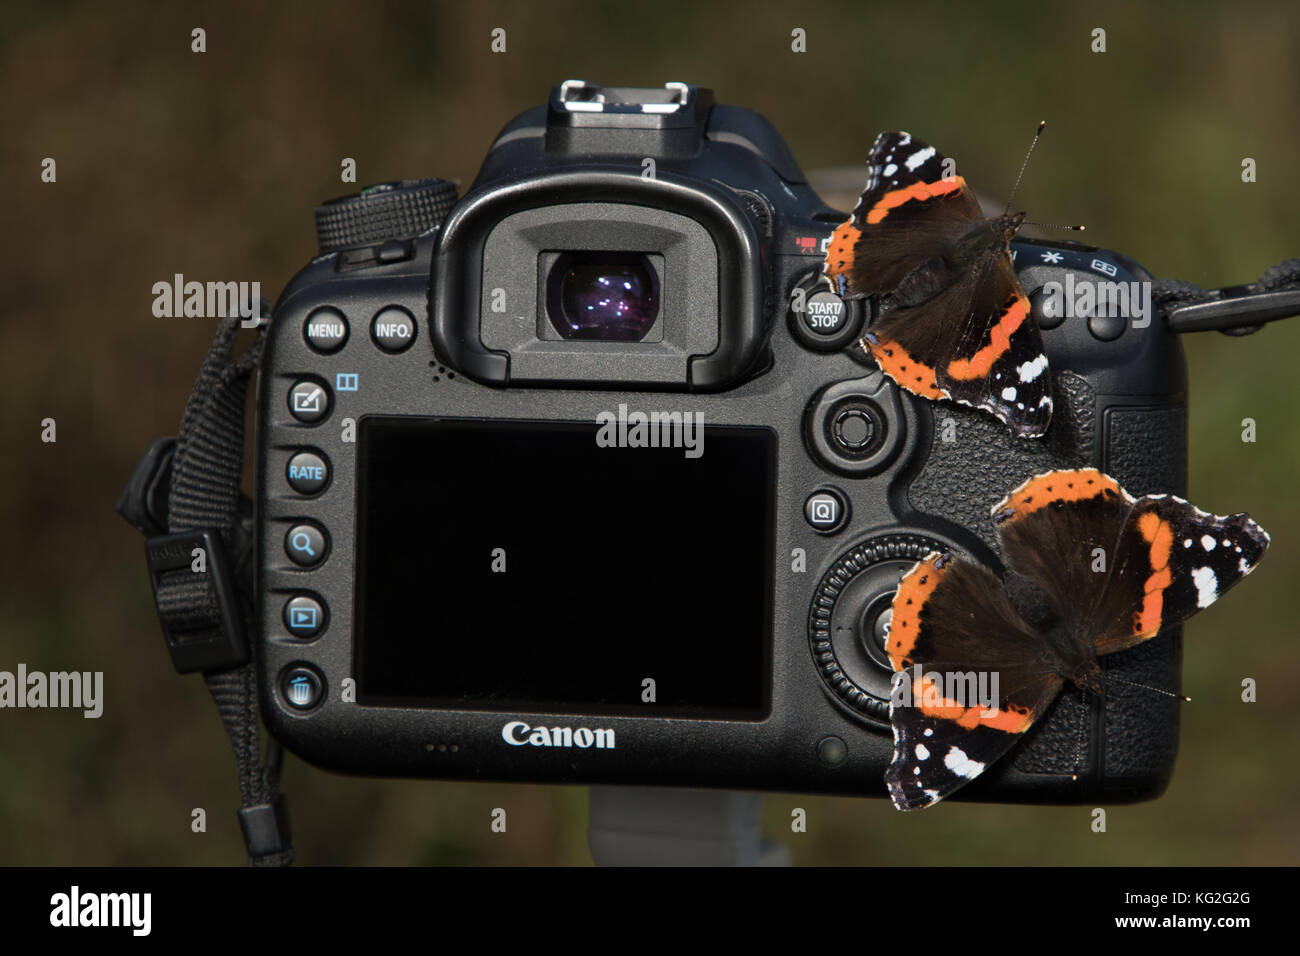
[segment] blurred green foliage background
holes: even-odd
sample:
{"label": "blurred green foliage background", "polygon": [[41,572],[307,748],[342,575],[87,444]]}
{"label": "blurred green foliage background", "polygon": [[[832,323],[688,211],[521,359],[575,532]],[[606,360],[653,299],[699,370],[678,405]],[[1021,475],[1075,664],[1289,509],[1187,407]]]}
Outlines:
{"label": "blurred green foliage background", "polygon": [[[142,447],[175,429],[213,326],[206,320],[153,318],[151,284],[171,276],[259,279],[270,296],[313,254],[313,204],[354,189],[338,181],[341,158],[356,158],[360,183],[435,174],[469,183],[495,131],[566,77],[641,86],[678,78],[713,87],[721,100],[761,110],[785,135],[806,171],[860,163],[878,130],[903,127],[941,147],[983,193],[1004,196],[1037,120],[1050,122],[1016,201],[1034,220],[1087,223],[1089,240],[1128,253],[1155,272],[1212,286],[1248,282],[1280,257],[1300,255],[1300,18],[1295,3],[1063,4],[617,3],[558,0],[545,3],[6,3],[0,46],[0,167],[6,187],[0,335],[0,668],[105,670],[105,715],[95,722],[68,711],[0,711],[0,864],[241,863],[232,757],[202,682],[172,674],[150,602],[138,537],[111,508]],[[767,828],[803,864],[940,863],[1276,864],[1297,862],[1300,562],[1299,319],[1241,340],[1208,333],[1187,341],[1191,378],[1191,498],[1205,509],[1247,510],[1274,534],[1271,552],[1250,581],[1187,627],[1182,749],[1169,793],[1151,804],[1111,809],[1107,834],[1091,833],[1088,808],[951,805],[905,817],[880,800],[774,795],[766,800]],[[290,757],[286,776],[302,863],[586,863],[586,796],[583,788],[370,780],[329,775]],[[491,808],[509,809],[508,834],[489,832]],[[808,810],[808,833],[788,833],[792,807]],[[1240,703],[1241,679],[1259,680],[1259,703]],[[190,832],[193,807],[208,809],[209,832]],[[207,29],[207,53],[190,53],[190,30]],[[507,53],[490,53],[490,30],[507,29]],[[58,183],[40,182],[41,159],[57,159]],[[1241,183],[1242,158],[1258,161],[1258,183]],[[57,444],[39,441],[43,418],[57,419]],[[1240,441],[1242,418],[1257,420],[1258,443]],[[790,52],[793,28],[807,30],[807,54]],[[1107,30],[1107,53],[1090,52],[1093,28]]]}

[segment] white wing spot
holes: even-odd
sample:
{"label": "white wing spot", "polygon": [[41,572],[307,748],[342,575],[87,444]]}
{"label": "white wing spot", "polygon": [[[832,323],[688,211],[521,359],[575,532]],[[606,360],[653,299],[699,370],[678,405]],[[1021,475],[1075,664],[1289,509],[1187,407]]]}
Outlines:
{"label": "white wing spot", "polygon": [[933,735],[933,728],[926,728],[923,732],[923,736],[929,737]]}
{"label": "white wing spot", "polygon": [[949,770],[958,775],[969,779],[978,776],[985,767],[984,763],[970,759],[959,747],[953,746],[949,750],[944,759],[944,764]]}
{"label": "white wing spot", "polygon": [[909,171],[914,171],[934,155],[935,151],[934,147],[928,147],[925,149],[916,151],[905,160],[905,164]]}
{"label": "white wing spot", "polygon": [[925,760],[929,758],[930,754],[929,750],[922,744],[919,743],[915,745],[915,753],[918,760]]}
{"label": "white wing spot", "polygon": [[1184,540],[1183,545],[1186,548],[1190,548],[1193,543],[1192,539],[1188,538]]}
{"label": "white wing spot", "polygon": [[1005,387],[1000,394],[1004,401],[1014,401],[1017,394],[1015,387]]}
{"label": "white wing spot", "polygon": [[1019,378],[1022,383],[1031,381],[1037,378],[1046,368],[1048,364],[1047,355],[1043,354],[1032,360],[1024,363],[1018,367]]}
{"label": "white wing spot", "polygon": [[1207,552],[1214,550],[1217,544],[1214,538],[1207,534],[1200,539],[1201,545]]}
{"label": "white wing spot", "polygon": [[1198,592],[1197,605],[1200,609],[1206,607],[1213,603],[1217,597],[1217,579],[1213,570],[1207,566],[1193,569],[1192,576]]}
{"label": "white wing spot", "polygon": [[883,169],[883,175],[887,177],[892,177],[896,173],[898,168],[896,164],[891,163]]}

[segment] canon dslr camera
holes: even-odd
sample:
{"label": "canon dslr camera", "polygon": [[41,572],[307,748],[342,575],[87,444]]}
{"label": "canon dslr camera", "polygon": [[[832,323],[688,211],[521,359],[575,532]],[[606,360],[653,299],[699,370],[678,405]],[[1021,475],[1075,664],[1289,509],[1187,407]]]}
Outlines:
{"label": "canon dslr camera", "polygon": [[[871,303],[841,300],[821,276],[827,238],[846,215],[823,205],[770,122],[685,83],[654,89],[606,88],[570,81],[504,128],[465,195],[440,179],[383,184],[317,209],[320,255],[294,277],[274,307],[258,381],[254,636],[264,715],[275,737],[312,763],[347,772],[467,779],[676,785],[881,795],[892,746],[888,716],[891,669],[882,644],[898,578],[929,551],[959,550],[1000,572],[989,507],[1031,475],[1058,468],[1100,467],[1134,494],[1186,491],[1186,372],[1179,340],[1162,324],[1103,317],[1069,323],[1045,314],[1037,290],[1075,275],[1141,282],[1151,276],[1122,255],[1077,244],[1014,240],[1016,265],[1050,356],[1056,412],[1047,438],[1020,440],[990,415],[901,393],[857,347]],[[1167,783],[1177,747],[1177,700],[1142,691],[1086,698],[1068,689],[1015,752],[962,793],[985,800],[1051,802],[1150,798]],[[1106,662],[1118,678],[1173,690],[1179,685],[1180,635],[1177,630]]]}

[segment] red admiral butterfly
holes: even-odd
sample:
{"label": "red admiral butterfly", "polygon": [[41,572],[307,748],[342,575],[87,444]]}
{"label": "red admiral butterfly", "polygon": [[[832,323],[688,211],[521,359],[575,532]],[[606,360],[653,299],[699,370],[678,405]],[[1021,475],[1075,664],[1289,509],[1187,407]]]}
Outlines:
{"label": "red admiral butterfly", "polygon": [[1052,414],[1051,379],[1037,324],[1030,318],[1030,305],[1013,268],[1008,246],[1024,219],[1023,212],[986,219],[966,182],[945,168],[946,158],[935,149],[903,132],[883,132],[877,138],[868,157],[869,182],[850,218],[833,231],[823,270],[841,296],[851,298],[880,295],[879,310],[861,343],[884,373],[904,389],[929,399],[949,399],[991,412],[1024,438],[1044,435]]}
{"label": "red admiral butterfly", "polygon": [[[1269,544],[1269,535],[1244,512],[1225,517],[1208,514],[1169,494],[1132,498],[1115,480],[1095,469],[1054,471],[1030,479],[993,507],[992,516],[1007,572],[1001,580],[983,566],[951,554],[930,554],[903,576],[894,599],[886,649],[895,672],[890,712],[895,751],[884,777],[895,806],[902,811],[926,807],[958,790],[1011,748],[1052,703],[1065,682],[1101,694],[1106,684],[1097,657],[1131,648],[1206,607],[1253,570]],[[991,695],[973,690],[982,683]]]}

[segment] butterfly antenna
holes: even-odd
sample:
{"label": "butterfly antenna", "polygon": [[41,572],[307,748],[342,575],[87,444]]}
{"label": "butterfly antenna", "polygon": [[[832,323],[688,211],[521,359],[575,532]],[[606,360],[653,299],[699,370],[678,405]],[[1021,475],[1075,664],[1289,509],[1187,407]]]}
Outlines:
{"label": "butterfly antenna", "polygon": [[1086,231],[1085,225],[1061,225],[1036,222],[1023,222],[1021,226],[1031,226],[1048,229],[1053,229],[1073,231]]}
{"label": "butterfly antenna", "polygon": [[1184,702],[1191,703],[1191,698],[1165,689],[1127,680],[1116,676],[1112,674],[1107,674],[1105,679],[1108,681],[1112,680],[1120,683],[1154,692],[1155,693],[1178,699]]}
{"label": "butterfly antenna", "polygon": [[1041,121],[1035,133],[1032,141],[1024,159],[1018,175],[1006,205],[1003,215],[1006,215],[1010,210],[1012,201],[1017,191],[1030,158],[1039,139],[1045,127],[1045,121]]}

